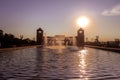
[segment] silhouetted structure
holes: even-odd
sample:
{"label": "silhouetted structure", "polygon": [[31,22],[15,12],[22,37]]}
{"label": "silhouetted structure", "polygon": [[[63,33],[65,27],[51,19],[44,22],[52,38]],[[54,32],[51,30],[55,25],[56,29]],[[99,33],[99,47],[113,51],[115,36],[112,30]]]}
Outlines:
{"label": "silhouetted structure", "polygon": [[64,45],[70,45],[70,40],[67,38],[65,38],[64,41]]}
{"label": "silhouetted structure", "polygon": [[37,36],[36,39],[37,37],[36,41],[37,39],[37,44],[42,45],[43,43],[43,31],[40,27],[38,30],[37,28]]}
{"label": "silhouetted structure", "polygon": [[47,45],[49,46],[53,46],[53,45],[57,46],[58,45],[71,46],[73,45],[73,37],[71,36],[60,35],[56,35],[54,36],[47,36]]}
{"label": "silhouetted structure", "polygon": [[0,36],[3,35],[3,32],[4,31],[0,30]]}
{"label": "silhouetted structure", "polygon": [[116,48],[120,48],[120,39],[118,39],[118,38],[113,41],[99,41],[99,36],[96,36],[95,41],[90,41],[92,42],[88,41],[90,42],[86,42],[86,45],[97,46],[107,47]]}
{"label": "silhouetted structure", "polygon": [[2,47],[3,35],[3,31],[1,29],[0,31],[0,47]]}
{"label": "silhouetted structure", "polygon": [[81,27],[77,32],[77,46],[82,47],[84,46],[84,31]]}
{"label": "silhouetted structure", "polygon": [[99,43],[99,36],[96,36],[95,42],[98,43]]}

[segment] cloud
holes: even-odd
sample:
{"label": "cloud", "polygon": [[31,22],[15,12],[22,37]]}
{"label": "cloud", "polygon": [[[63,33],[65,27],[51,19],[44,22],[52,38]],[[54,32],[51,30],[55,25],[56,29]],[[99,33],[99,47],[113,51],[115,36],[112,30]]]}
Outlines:
{"label": "cloud", "polygon": [[116,16],[120,15],[120,5],[116,6],[109,10],[104,10],[102,13],[102,15],[107,16]]}

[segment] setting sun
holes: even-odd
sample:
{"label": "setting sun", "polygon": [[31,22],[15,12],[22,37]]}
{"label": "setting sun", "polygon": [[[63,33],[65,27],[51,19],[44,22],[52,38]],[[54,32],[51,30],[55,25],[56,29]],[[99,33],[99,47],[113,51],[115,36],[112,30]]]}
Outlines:
{"label": "setting sun", "polygon": [[83,16],[81,18],[80,16],[77,20],[77,25],[82,28],[86,27],[88,25],[89,21],[89,19],[87,17]]}

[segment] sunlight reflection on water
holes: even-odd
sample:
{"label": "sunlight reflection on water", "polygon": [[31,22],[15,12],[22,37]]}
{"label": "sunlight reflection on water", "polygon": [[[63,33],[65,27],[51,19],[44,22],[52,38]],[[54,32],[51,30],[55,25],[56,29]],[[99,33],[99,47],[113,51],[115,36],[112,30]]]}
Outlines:
{"label": "sunlight reflection on water", "polygon": [[85,80],[88,80],[87,76],[85,76],[86,74],[86,61],[85,63],[87,51],[84,49],[79,51],[80,52],[79,57],[79,65],[78,65],[80,69],[80,73],[81,73],[80,77],[84,77]]}
{"label": "sunlight reflection on water", "polygon": [[80,49],[76,47],[70,47],[72,46],[64,47],[66,46],[59,48],[54,46],[52,47],[48,46],[50,47],[42,47],[26,49],[13,51],[10,52],[0,53],[0,80],[10,80],[8,79],[17,80],[104,80],[108,79],[115,80],[120,80],[120,75],[119,77],[120,71],[120,54],[115,53],[113,52],[105,51],[94,49],[88,48]]}

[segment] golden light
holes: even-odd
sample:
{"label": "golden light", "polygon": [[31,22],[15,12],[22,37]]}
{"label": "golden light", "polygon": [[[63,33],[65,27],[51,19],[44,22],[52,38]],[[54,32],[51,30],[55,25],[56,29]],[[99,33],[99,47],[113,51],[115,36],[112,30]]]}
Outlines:
{"label": "golden light", "polygon": [[82,54],[86,54],[87,51],[85,50],[80,50],[79,52]]}
{"label": "golden light", "polygon": [[85,28],[89,23],[89,19],[85,16],[81,16],[83,17],[79,17],[77,20],[77,25],[82,28]]}
{"label": "golden light", "polygon": [[87,68],[86,70],[87,66],[86,61],[87,51],[85,50],[80,50],[79,52],[81,53],[77,55],[79,55],[79,65],[78,65],[81,73],[80,77],[83,77],[85,79],[83,80],[88,80],[88,77],[86,76],[87,74]]}

